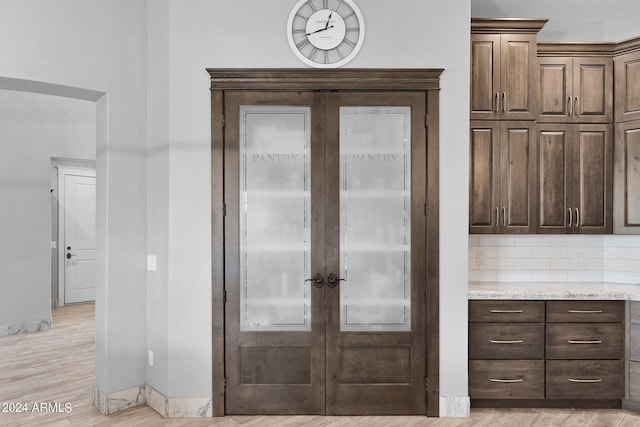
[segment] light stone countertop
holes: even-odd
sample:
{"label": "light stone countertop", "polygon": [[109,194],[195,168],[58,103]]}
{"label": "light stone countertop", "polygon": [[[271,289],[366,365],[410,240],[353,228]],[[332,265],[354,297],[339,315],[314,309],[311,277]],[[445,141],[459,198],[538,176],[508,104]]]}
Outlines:
{"label": "light stone countertop", "polygon": [[640,301],[640,285],[603,282],[469,282],[468,294],[470,300],[497,299],[550,300],[623,300]]}

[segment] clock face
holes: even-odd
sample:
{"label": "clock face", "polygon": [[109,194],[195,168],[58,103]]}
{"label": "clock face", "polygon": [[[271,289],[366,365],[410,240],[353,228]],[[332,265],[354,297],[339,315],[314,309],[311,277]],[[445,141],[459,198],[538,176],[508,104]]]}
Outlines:
{"label": "clock face", "polygon": [[293,51],[300,60],[309,65],[321,68],[332,68],[341,66],[353,59],[359,50],[364,40],[364,22],[360,11],[352,0],[300,0],[291,11],[287,24],[288,40]]}

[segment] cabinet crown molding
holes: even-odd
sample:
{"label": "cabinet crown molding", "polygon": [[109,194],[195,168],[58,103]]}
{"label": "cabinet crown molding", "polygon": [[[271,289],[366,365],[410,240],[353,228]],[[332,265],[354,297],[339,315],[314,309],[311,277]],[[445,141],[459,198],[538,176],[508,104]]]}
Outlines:
{"label": "cabinet crown molding", "polygon": [[577,42],[539,42],[537,46],[538,52],[538,56],[606,56],[611,57],[616,49],[616,43],[603,42],[601,43]]}
{"label": "cabinet crown molding", "polygon": [[471,33],[512,33],[533,34],[537,34],[548,21],[546,18],[471,18]]}
{"label": "cabinet crown molding", "polygon": [[631,53],[640,52],[640,37],[637,37],[629,39],[620,42],[616,44],[615,51],[615,56],[617,56]]}
{"label": "cabinet crown molding", "polygon": [[375,68],[367,69],[335,69],[331,70],[298,68],[290,69],[265,68],[261,69],[207,68],[210,75],[212,90],[261,90],[370,90],[428,90],[439,89],[439,78],[444,69],[379,69]]}

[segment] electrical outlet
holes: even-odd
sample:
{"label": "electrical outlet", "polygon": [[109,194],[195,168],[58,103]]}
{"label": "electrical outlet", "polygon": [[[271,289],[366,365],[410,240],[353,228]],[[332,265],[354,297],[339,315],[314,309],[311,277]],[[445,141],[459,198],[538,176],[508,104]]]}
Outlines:
{"label": "electrical outlet", "polygon": [[476,254],[476,265],[480,266],[485,264],[486,262],[486,255],[485,251],[477,251]]}
{"label": "electrical outlet", "polygon": [[149,366],[153,366],[154,364],[154,357],[153,352],[154,351],[150,350],[148,352],[148,362]]}

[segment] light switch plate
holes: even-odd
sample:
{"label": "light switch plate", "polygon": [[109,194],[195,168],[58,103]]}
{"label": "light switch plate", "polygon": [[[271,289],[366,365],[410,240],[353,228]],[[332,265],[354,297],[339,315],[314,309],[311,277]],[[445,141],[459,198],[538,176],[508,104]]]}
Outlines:
{"label": "light switch plate", "polygon": [[156,255],[147,255],[147,271],[157,271],[157,259]]}

